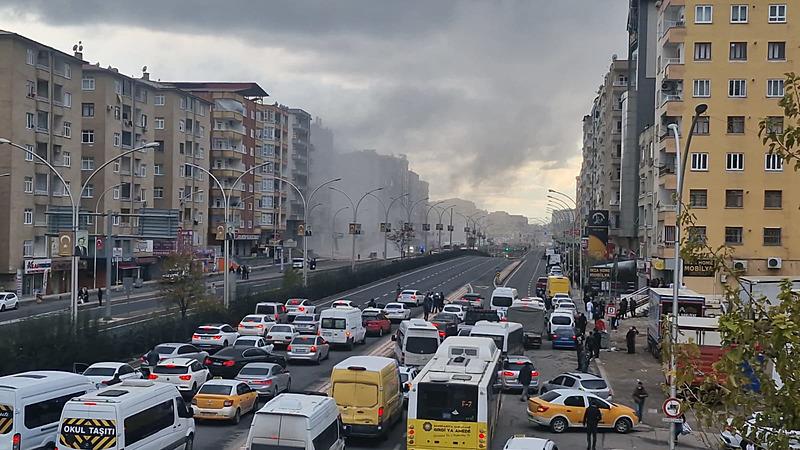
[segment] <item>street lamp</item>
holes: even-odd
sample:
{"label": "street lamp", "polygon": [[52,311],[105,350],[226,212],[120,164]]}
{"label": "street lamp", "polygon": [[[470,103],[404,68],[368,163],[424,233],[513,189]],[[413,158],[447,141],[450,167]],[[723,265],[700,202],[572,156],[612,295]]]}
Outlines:
{"label": "street lamp", "polygon": [[[336,191],[344,195],[350,202],[353,209],[353,224],[357,224],[357,213],[361,202],[369,195],[375,192],[383,190],[383,187],[376,188],[369,191],[362,195],[358,202],[354,203],[352,198],[344,191],[331,186],[329,189]],[[355,271],[355,256],[356,230],[351,230],[353,231],[352,238],[351,261],[351,271]]]}
{"label": "street lamp", "polygon": [[[427,201],[430,197],[426,197],[413,202],[408,202],[408,205],[406,206],[407,218],[407,223],[409,224],[409,228],[413,229],[413,225],[411,221],[411,218],[414,208],[421,203]],[[406,251],[405,246],[405,235],[403,239],[403,244],[401,252],[401,258],[404,256]],[[402,231],[405,233],[405,230]]]}
{"label": "street lamp", "polygon": [[335,228],[336,218],[339,213],[350,208],[349,206],[345,206],[340,208],[334,213],[332,220],[332,224],[331,231],[332,235],[331,246],[331,260],[335,260],[334,254],[335,232]]}
{"label": "street lamp", "polygon": [[384,207],[385,215],[385,221],[386,227],[384,231],[384,242],[383,257],[385,261],[388,257],[387,254],[387,237],[389,232],[389,213],[393,205],[396,201],[409,195],[407,192],[399,196],[392,198],[387,208],[383,200],[379,197],[371,193],[367,193],[378,201]]}
{"label": "street lamp", "polygon": [[[452,215],[452,210],[455,206],[450,206],[440,207],[433,205],[439,213],[439,218],[437,224],[440,228],[438,231],[438,248],[441,249],[441,237],[443,225],[442,222],[443,215],[449,208],[451,211],[451,217]],[[452,242],[451,245],[452,247]]]}
{"label": "street lamp", "polygon": [[428,243],[429,227],[428,218],[431,210],[440,204],[446,202],[446,200],[442,200],[432,204],[427,208],[427,210],[425,218],[425,223],[428,227],[428,230],[425,231],[425,250],[428,251]]}
{"label": "street lamp", "polygon": [[[97,169],[90,173],[84,182],[81,186],[77,196],[73,195],[72,190],[69,184],[58,170],[49,162],[34,152],[29,151],[28,149],[5,138],[0,138],[0,144],[6,144],[22,151],[34,158],[48,167],[59,179],[62,183],[67,194],[72,208],[72,233],[73,239],[76,239],[79,226],[79,215],[80,199],[84,190],[95,175],[99,173],[106,167],[113,162],[135,152],[151,148],[158,147],[159,143],[155,142],[147,143],[141,146],[123,152],[100,165]],[[76,331],[78,310],[77,306],[78,292],[78,268],[80,256],[73,251],[71,266],[71,320],[73,327]]]}
{"label": "street lamp", "polygon": [[[578,250],[576,247],[574,232],[576,228],[579,228],[578,224],[579,218],[576,205],[574,209],[559,197],[548,195],[548,199],[553,202],[556,206],[563,208],[571,214],[572,218],[572,226],[570,243],[571,253],[569,254],[570,258],[570,265],[574,276],[576,258],[578,260],[578,266],[579,276],[578,281],[581,287],[582,285],[582,250]],[[575,257],[577,253],[577,258]]]}
{"label": "street lamp", "polygon": [[[673,289],[671,330],[670,373],[670,397],[675,398],[677,394],[676,375],[676,359],[674,347],[678,337],[678,328],[677,319],[679,311],[678,305],[679,299],[679,291],[682,285],[682,260],[680,254],[682,199],[682,193],[686,161],[696,124],[700,116],[706,112],[708,108],[707,104],[700,103],[696,107],[687,138],[686,145],[681,155],[679,130],[677,124],[673,123],[668,125],[674,136],[676,157],[675,165],[677,177],[675,227],[674,267],[673,272]],[[674,450],[676,446],[675,432],[677,423],[670,423],[669,449]]]}
{"label": "street lamp", "polygon": [[[95,208],[95,235],[96,237],[99,233],[98,227],[99,223],[99,206],[102,199],[107,193],[115,188],[122,186],[122,182],[109,187],[100,194],[97,200]],[[97,274],[97,242],[95,241],[93,268],[93,289],[97,288],[96,284]],[[109,216],[107,219],[108,220],[112,219]],[[109,261],[106,262],[108,268]],[[108,242],[105,243],[108,245]]]}

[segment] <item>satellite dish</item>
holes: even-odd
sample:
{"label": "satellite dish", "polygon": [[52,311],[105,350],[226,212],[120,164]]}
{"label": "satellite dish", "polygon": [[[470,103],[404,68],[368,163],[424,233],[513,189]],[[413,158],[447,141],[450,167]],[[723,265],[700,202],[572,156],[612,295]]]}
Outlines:
{"label": "satellite dish", "polygon": [[147,66],[143,66],[142,68],[142,72],[147,72]]}

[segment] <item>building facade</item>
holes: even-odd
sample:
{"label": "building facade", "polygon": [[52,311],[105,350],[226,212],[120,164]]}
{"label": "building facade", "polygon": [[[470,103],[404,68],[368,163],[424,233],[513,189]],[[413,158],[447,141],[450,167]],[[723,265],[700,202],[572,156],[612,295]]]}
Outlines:
{"label": "building facade", "polygon": [[[784,93],[784,73],[799,70],[800,8],[792,2],[738,2],[673,0],[661,2],[658,8],[657,47],[658,72],[656,98],[654,167],[657,167],[656,208],[657,253],[653,258],[653,278],[671,279],[675,243],[675,215],[673,197],[676,189],[675,142],[667,127],[673,122],[679,126],[681,136],[687,136],[696,104],[708,104],[708,112],[697,122],[686,168],[683,198],[697,219],[692,235],[706,240],[713,247],[726,244],[734,250],[734,264],[745,275],[774,275],[797,274],[800,269],[800,236],[793,234],[800,212],[794,202],[798,197],[798,175],[777,156],[768,154],[758,135],[759,121],[765,118],[778,133],[783,127],[783,111],[778,102]],[[701,293],[719,292],[718,276],[705,278],[686,277],[687,286]]]}
{"label": "building facade", "polygon": [[[313,148],[310,135],[311,125],[311,115],[302,109],[291,108],[288,115],[289,121],[288,127],[290,137],[288,146],[289,150],[288,167],[285,177],[301,191],[304,197],[308,197],[310,193],[309,179],[311,163],[311,155]],[[304,217],[304,207],[302,199],[297,190],[287,185],[288,203],[287,236],[295,239],[301,239],[305,238],[299,233],[299,225],[303,223]],[[319,202],[315,199],[312,199],[309,209]]]}

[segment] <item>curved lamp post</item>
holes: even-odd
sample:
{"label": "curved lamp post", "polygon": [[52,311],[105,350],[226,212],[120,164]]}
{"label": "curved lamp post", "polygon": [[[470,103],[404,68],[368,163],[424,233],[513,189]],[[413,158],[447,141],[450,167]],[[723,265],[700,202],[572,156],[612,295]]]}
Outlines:
{"label": "curved lamp post", "polygon": [[331,231],[332,235],[331,248],[331,260],[334,260],[335,257],[334,254],[335,232],[335,228],[336,218],[340,212],[351,208],[349,206],[345,206],[340,208],[333,214]]}
{"label": "curved lamp post", "polygon": [[[354,202],[352,198],[345,192],[337,188],[331,186],[329,189],[336,191],[344,195],[350,202],[353,209],[353,224],[357,223],[357,215],[358,209],[362,201],[369,195],[375,192],[383,190],[383,187],[376,188],[371,190],[367,192],[359,198],[358,202]],[[352,235],[351,262],[351,271],[355,271],[355,253],[356,235],[354,232]]]}
{"label": "curved lamp post", "polygon": [[378,200],[380,204],[384,207],[385,217],[385,223],[387,227],[384,232],[384,242],[383,257],[385,261],[387,258],[387,237],[389,232],[389,213],[392,207],[396,201],[409,195],[407,192],[399,196],[391,198],[391,200],[388,206],[385,205],[384,201],[377,196],[370,192],[368,194]]}
{"label": "curved lamp post", "polygon": [[[428,218],[431,211],[433,209],[442,203],[446,202],[448,200],[443,200],[434,203],[430,205],[427,209],[425,217],[425,224],[428,225],[428,229],[429,227]],[[428,251],[428,241],[429,229],[425,231],[425,241],[424,239],[425,246],[425,250]]]}

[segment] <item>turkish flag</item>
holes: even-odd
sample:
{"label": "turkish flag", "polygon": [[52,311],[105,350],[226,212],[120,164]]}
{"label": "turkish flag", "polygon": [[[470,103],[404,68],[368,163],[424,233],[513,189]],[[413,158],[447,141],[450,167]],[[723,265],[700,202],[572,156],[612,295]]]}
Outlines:
{"label": "turkish flag", "polygon": [[98,237],[96,237],[95,240],[96,249],[98,250],[102,250],[104,247],[104,242],[102,238]]}

